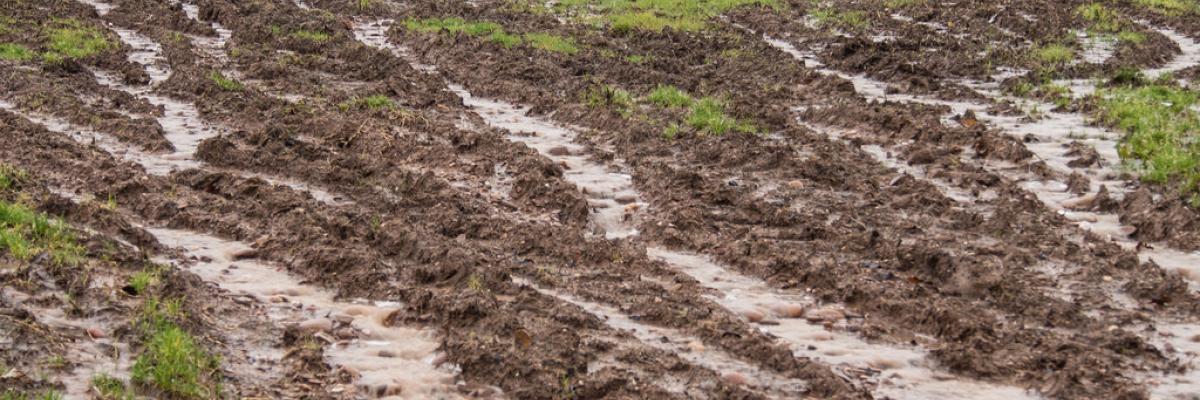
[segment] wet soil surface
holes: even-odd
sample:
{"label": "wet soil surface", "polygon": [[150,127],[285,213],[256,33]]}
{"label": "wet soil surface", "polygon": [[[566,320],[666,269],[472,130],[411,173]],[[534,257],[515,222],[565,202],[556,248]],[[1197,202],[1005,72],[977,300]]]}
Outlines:
{"label": "wet soil surface", "polygon": [[[1200,227],[1196,210],[1172,187],[1143,184],[1116,168],[1115,131],[1091,124],[1077,105],[1035,119],[1029,110],[1010,88],[1038,79],[1080,82],[1124,67],[1194,76],[1200,27],[1194,20],[1114,3],[1125,25],[1146,40],[1103,47],[1073,40],[1079,58],[1050,72],[1027,55],[1034,44],[1078,35],[1089,27],[1073,3],[789,2],[783,7],[743,6],[708,21],[704,30],[647,32],[611,30],[537,2],[362,1],[92,0],[0,5],[0,39],[39,54],[55,51],[49,33],[64,26],[93,28],[108,44],[92,55],[56,60],[17,57],[0,60],[0,165],[24,171],[0,196],[65,219],[87,247],[85,275],[0,251],[0,362],[3,390],[99,398],[89,381],[101,370],[128,381],[133,360],[146,350],[137,315],[150,298],[183,299],[178,324],[220,359],[221,398],[1129,398],[1183,398],[1196,392]],[[689,123],[689,110],[657,106],[643,98],[661,84],[723,101],[725,113],[756,128],[713,135]],[[570,38],[574,51],[557,52],[468,34],[407,29],[408,20],[448,17],[496,23],[520,41],[540,33]],[[148,264],[164,266],[150,293],[128,294],[122,287]],[[850,17],[816,20],[824,9],[858,13],[865,25]],[[156,396],[152,385],[138,385],[139,394]],[[1094,141],[1071,133],[1095,129]]]}

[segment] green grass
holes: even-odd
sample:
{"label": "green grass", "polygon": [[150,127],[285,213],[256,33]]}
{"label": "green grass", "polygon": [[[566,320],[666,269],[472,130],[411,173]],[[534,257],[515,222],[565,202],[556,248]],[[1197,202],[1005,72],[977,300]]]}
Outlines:
{"label": "green grass", "polygon": [[863,28],[867,26],[868,22],[864,13],[860,11],[842,11],[831,8],[822,8],[812,11],[809,15],[814,18],[817,25],[821,27],[825,27],[834,26],[846,28]]}
{"label": "green grass", "polygon": [[567,55],[578,53],[579,49],[573,39],[550,34],[540,33],[529,33],[524,35],[524,39],[528,42],[531,47],[542,50],[567,54]]}
{"label": "green grass", "polygon": [[1122,159],[1128,161],[1141,175],[1142,180],[1153,183],[1166,184],[1174,181],[1179,182],[1184,192],[1197,193],[1200,189],[1200,115],[1192,108],[1200,97],[1196,92],[1165,85],[1153,85],[1138,87],[1129,86],[1106,89],[1098,93],[1103,121],[1122,129],[1126,134],[1118,149]]}
{"label": "green grass", "polygon": [[556,12],[580,16],[587,21],[619,32],[638,31],[660,32],[666,29],[681,31],[697,31],[705,28],[709,19],[737,7],[748,6],[763,6],[778,8],[783,6],[779,0],[562,0],[553,6]]}
{"label": "green grass", "polygon": [[302,30],[297,30],[288,35],[294,38],[320,43],[328,41],[331,37],[328,33],[317,31]]}
{"label": "green grass", "polygon": [[122,380],[102,373],[93,377],[91,381],[91,386],[101,400],[132,400],[136,398],[132,392]]}
{"label": "green grass", "polygon": [[884,3],[885,8],[892,9],[898,9],[911,7],[919,5],[923,5],[927,3],[927,0],[886,0]]}
{"label": "green grass", "polygon": [[1200,4],[1193,0],[1133,0],[1134,4],[1142,7],[1147,8],[1159,13],[1172,16],[1177,16],[1189,13],[1195,13],[1200,12]]}
{"label": "green grass", "polygon": [[220,378],[219,359],[205,351],[192,336],[175,324],[172,319],[182,315],[180,303],[176,301],[161,301],[151,298],[144,303],[142,325],[146,335],[145,348],[135,362],[131,370],[131,381],[138,384],[150,386],[174,398],[197,399],[219,398],[220,393]]}
{"label": "green grass", "polygon": [[242,91],[244,88],[243,84],[231,78],[227,78],[220,71],[212,71],[209,76],[210,80],[220,88],[226,91]]}
{"label": "green grass", "polygon": [[569,54],[576,54],[579,49],[574,39],[543,33],[528,33],[522,36],[506,32],[501,25],[491,22],[473,22],[455,17],[448,18],[410,19],[405,22],[405,28],[411,31],[432,34],[441,33],[454,35],[463,34],[473,37],[481,37],[488,41],[499,44],[507,49],[524,43],[533,48],[548,51]]}
{"label": "green grass", "polygon": [[1064,44],[1053,43],[1035,47],[1033,50],[1033,55],[1036,60],[1044,66],[1055,66],[1064,65],[1074,59],[1074,50]]}
{"label": "green grass", "polygon": [[596,85],[588,89],[585,95],[585,101],[590,107],[597,108],[610,108],[626,116],[631,113],[635,103],[633,96],[628,91],[609,85]]}
{"label": "green grass", "polygon": [[1117,37],[1119,41],[1134,44],[1141,44],[1146,40],[1146,36],[1142,32],[1131,31],[1125,30],[1118,33]]}
{"label": "green grass", "polygon": [[1116,33],[1122,29],[1122,24],[1119,18],[1119,14],[1100,3],[1090,3],[1077,7],[1076,14],[1090,23],[1090,29],[1097,32],[1106,33]]}
{"label": "green grass", "polygon": [[732,131],[750,133],[756,132],[756,128],[748,122],[740,121],[726,113],[724,102],[710,97],[705,97],[693,103],[685,122],[691,127],[707,134],[719,136]]}
{"label": "green grass", "polygon": [[32,51],[22,45],[11,43],[0,43],[0,60],[15,61],[27,61],[34,58],[36,54]]}
{"label": "green grass", "polygon": [[373,95],[361,98],[357,97],[351,99],[338,105],[339,109],[344,112],[353,109],[365,109],[370,110],[387,109],[391,109],[395,107],[395,103],[388,97],[384,95]]}
{"label": "green grass", "polygon": [[0,394],[0,400],[62,400],[63,396],[56,391],[52,390],[44,392],[40,394],[32,394],[24,392],[18,392],[9,389]]}
{"label": "green grass", "polygon": [[653,104],[666,108],[687,107],[691,105],[693,100],[690,95],[674,86],[668,85],[659,85],[647,95],[646,100]]}
{"label": "green grass", "polygon": [[625,57],[625,61],[635,64],[642,64],[648,61],[651,57],[643,55],[630,55]]}
{"label": "green grass", "polygon": [[99,30],[85,26],[73,20],[60,20],[65,26],[61,28],[53,28],[46,33],[49,41],[48,46],[47,59],[52,60],[63,58],[85,58],[116,47]]}
{"label": "green grass", "polygon": [[147,288],[148,288],[158,280],[158,274],[152,271],[141,271],[130,276],[128,284],[133,290],[136,295],[144,294]]}
{"label": "green grass", "polygon": [[6,164],[0,164],[0,191],[11,189],[16,184],[25,180],[28,179],[28,175],[25,171]]}
{"label": "green grass", "polygon": [[52,218],[43,213],[39,213],[19,204],[0,201],[0,249],[4,250],[11,256],[19,260],[28,260],[41,253],[47,253],[54,266],[76,266],[82,261],[85,251],[83,247],[76,243],[76,238],[67,225],[59,219]]}

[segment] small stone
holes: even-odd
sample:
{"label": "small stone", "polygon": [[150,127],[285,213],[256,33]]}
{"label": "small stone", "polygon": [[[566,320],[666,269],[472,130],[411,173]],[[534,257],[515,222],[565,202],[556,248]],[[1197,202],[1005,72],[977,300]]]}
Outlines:
{"label": "small stone", "polygon": [[250,248],[251,249],[244,249],[233,251],[231,251],[228,255],[229,258],[234,261],[241,260],[256,258],[258,257],[258,251],[254,249]]}
{"label": "small stone", "polygon": [[87,328],[86,333],[93,339],[103,338],[107,336],[104,331],[100,329],[95,327],[90,327],[92,328]]}
{"label": "small stone", "polygon": [[297,326],[301,331],[309,333],[328,331],[332,329],[333,325],[331,320],[324,318],[317,318],[302,322]]}
{"label": "small stone", "polygon": [[623,196],[618,196],[613,199],[618,203],[624,205],[633,203],[638,200],[636,196],[632,195],[621,195]]}
{"label": "small stone", "polygon": [[1137,231],[1137,228],[1132,226],[1121,226],[1118,230],[1118,232],[1125,236],[1127,236],[1131,235]]}
{"label": "small stone", "polygon": [[641,208],[639,204],[629,204],[624,207],[624,212],[627,213],[632,213],[637,211]]}
{"label": "small stone", "polygon": [[1193,342],[1200,343],[1200,334],[1198,334],[1193,336],[1189,339]]}
{"label": "small stone", "polygon": [[881,370],[896,369],[901,367],[901,363],[896,360],[878,358],[868,362],[869,366],[875,369]]}
{"label": "small stone", "polygon": [[1111,282],[1113,281],[1113,277],[1106,275],[1102,277],[1102,280],[1105,282]]}
{"label": "small stone", "polygon": [[1060,203],[1062,206],[1069,209],[1088,208],[1094,203],[1097,197],[1096,194],[1090,194],[1080,197],[1066,200]]}
{"label": "small stone", "polygon": [[800,318],[804,316],[804,307],[793,304],[779,304],[772,307],[772,310],[775,315],[780,318]]}
{"label": "small stone", "polygon": [[340,323],[344,324],[348,324],[354,321],[354,316],[346,314],[338,314],[333,316],[332,315],[333,320]]}
{"label": "small stone", "polygon": [[706,349],[705,345],[699,341],[694,340],[687,343],[687,347],[693,352],[700,353],[705,351]]}
{"label": "small stone", "polygon": [[836,322],[844,318],[844,314],[838,309],[830,307],[821,308],[810,310],[805,314],[805,319],[811,322],[816,322],[831,323]]}
{"label": "small stone", "polygon": [[372,308],[368,306],[358,305],[354,306],[347,307],[341,311],[345,314],[353,316],[364,316],[370,314]]}
{"label": "small stone", "polygon": [[787,183],[787,186],[791,189],[795,190],[802,189],[804,186],[803,182],[798,180],[792,180]]}
{"label": "small stone", "polygon": [[763,321],[765,319],[765,315],[761,312],[757,310],[745,310],[742,314],[749,322],[756,323]]}
{"label": "small stone", "polygon": [[547,153],[552,156],[567,156],[571,154],[570,150],[564,146],[558,146],[548,150]]}
{"label": "small stone", "polygon": [[737,385],[741,386],[748,385],[750,382],[749,378],[742,374],[737,372],[728,372],[723,374],[722,378],[725,382],[733,385]]}
{"label": "small stone", "polygon": [[388,350],[380,350],[377,355],[380,357],[387,358],[393,358],[397,357],[397,354],[392,351]]}

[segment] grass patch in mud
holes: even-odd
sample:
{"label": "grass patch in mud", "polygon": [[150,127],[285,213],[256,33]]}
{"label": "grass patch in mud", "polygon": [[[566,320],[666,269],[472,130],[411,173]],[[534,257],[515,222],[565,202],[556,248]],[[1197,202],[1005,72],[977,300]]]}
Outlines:
{"label": "grass patch in mud", "polygon": [[327,42],[331,37],[331,35],[327,33],[318,31],[298,30],[289,34],[290,37],[294,38],[319,43]]}
{"label": "grass patch in mud", "polygon": [[753,133],[758,130],[753,124],[734,118],[726,113],[724,102],[715,98],[705,97],[694,102],[686,119],[686,123],[693,128],[705,133],[718,136],[731,132]]}
{"label": "grass patch in mud", "polygon": [[203,399],[220,397],[220,361],[201,347],[195,338],[178,326],[173,320],[182,317],[181,304],[180,300],[169,300],[149,299],[144,304],[140,323],[145,337],[145,348],[134,363],[131,372],[132,382],[150,387],[176,398]]}
{"label": "grass patch in mud", "polygon": [[1033,58],[1043,67],[1055,67],[1067,64],[1074,59],[1075,55],[1074,50],[1070,47],[1066,45],[1058,43],[1052,43],[1034,47],[1032,51]]}
{"label": "grass patch in mud", "polygon": [[1118,148],[1120,156],[1139,174],[1144,181],[1161,184],[1178,183],[1185,193],[1200,194],[1200,113],[1195,110],[1200,93],[1171,86],[1156,84],[1138,87],[1130,86],[1104,89],[1097,94],[1104,122],[1122,129],[1126,134]]}
{"label": "grass patch in mud", "polygon": [[85,252],[84,248],[76,243],[76,239],[67,224],[60,220],[32,210],[21,204],[0,201],[0,246],[9,256],[26,262],[41,254],[45,254],[53,265],[61,267],[75,266],[81,263]]}
{"label": "grass patch in mud", "polygon": [[132,400],[137,398],[129,387],[121,380],[106,374],[100,374],[93,377],[91,381],[91,387],[99,399],[104,400]]}
{"label": "grass patch in mud", "polygon": [[761,6],[779,9],[784,4],[777,0],[562,0],[552,6],[556,13],[576,17],[590,23],[620,32],[637,31],[661,32],[666,29],[681,31],[698,31],[704,29],[711,18],[738,7],[747,6]]}
{"label": "grass patch in mud", "polygon": [[831,7],[816,9],[808,15],[813,18],[817,26],[823,27],[858,28],[866,28],[869,24],[866,15],[860,11],[844,11]]}
{"label": "grass patch in mud", "polygon": [[663,107],[668,108],[686,107],[692,104],[693,100],[690,95],[674,86],[666,85],[659,85],[647,95],[646,100],[653,104]]}
{"label": "grass patch in mud", "polygon": [[220,71],[214,71],[210,73],[209,77],[212,82],[221,89],[227,91],[241,91],[245,88],[241,83],[231,78],[226,77]]}
{"label": "grass patch in mud", "polygon": [[1171,16],[1177,16],[1192,13],[1200,13],[1200,4],[1193,0],[1133,0],[1133,3],[1141,7],[1149,9],[1159,13]]}
{"label": "grass patch in mud", "polygon": [[76,21],[68,19],[56,21],[61,27],[47,29],[48,50],[43,57],[51,61],[67,58],[85,58],[116,47],[111,41],[110,41],[97,29],[83,25]]}
{"label": "grass patch in mud", "polygon": [[51,390],[37,394],[8,390],[6,390],[2,393],[0,393],[0,400],[62,400],[63,396],[59,393],[57,391]]}
{"label": "grass patch in mud", "polygon": [[522,36],[507,32],[501,25],[491,22],[474,22],[455,17],[444,18],[410,19],[404,23],[405,28],[411,31],[432,34],[442,33],[454,35],[463,34],[473,37],[479,37],[507,48],[524,44],[536,49],[567,54],[575,54],[580,50],[574,39],[546,33],[527,33]]}
{"label": "grass patch in mud", "polygon": [[389,97],[382,95],[374,95],[362,98],[356,97],[344,102],[338,104],[338,108],[344,112],[354,109],[365,109],[369,110],[390,109],[394,108],[395,104]]}
{"label": "grass patch in mud", "polygon": [[15,61],[27,61],[33,59],[36,54],[25,46],[13,43],[0,43],[0,60]]}

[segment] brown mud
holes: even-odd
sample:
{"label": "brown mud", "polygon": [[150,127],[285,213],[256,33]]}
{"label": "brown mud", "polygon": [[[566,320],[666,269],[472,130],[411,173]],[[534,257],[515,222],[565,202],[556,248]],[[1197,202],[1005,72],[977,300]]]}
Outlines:
{"label": "brown mud", "polygon": [[[868,15],[868,26],[818,26],[805,17],[818,5],[796,1],[781,9],[745,6],[713,19],[705,32],[614,32],[503,2],[116,0],[0,5],[20,29],[0,29],[0,40],[45,50],[39,26],[64,17],[98,29],[115,45],[95,55],[51,66],[38,60],[1,61],[0,164],[27,171],[30,179],[2,192],[4,201],[25,201],[72,224],[87,246],[87,275],[0,254],[5,290],[0,298],[1,345],[5,390],[84,392],[97,363],[128,363],[144,350],[136,315],[149,295],[124,295],[120,286],[148,264],[168,264],[151,295],[184,299],[179,324],[221,359],[222,397],[325,398],[951,398],[955,397],[1140,398],[1187,385],[1174,380],[1194,367],[1165,337],[1200,321],[1195,279],[1139,259],[1138,250],[1079,226],[1095,212],[1118,213],[1137,241],[1191,252],[1200,246],[1196,211],[1164,188],[1131,184],[1123,196],[1064,211],[1047,206],[1028,182],[1058,180],[1075,196],[1097,191],[1085,170],[1103,167],[1103,156],[1085,144],[1065,149],[1071,170],[1039,158],[1036,142],[1008,134],[989,119],[921,98],[982,102],[999,116],[1023,111],[968,84],[983,81],[998,88],[1038,77],[1028,46],[1087,27],[1070,4],[1024,2],[924,4],[894,11],[877,2],[838,5]],[[1195,22],[1126,8],[1146,42],[1119,46],[1101,63],[1082,62],[1055,71],[1054,79],[1080,79],[1126,67],[1168,66],[1181,49],[1157,27],[1196,37]],[[663,135],[687,113],[637,100],[661,84],[724,99],[729,114],[754,124],[759,132],[710,135],[687,126]],[[500,44],[468,35],[408,31],[407,18],[453,17],[498,23],[511,33],[547,32],[574,39],[579,51],[571,54]],[[255,267],[285,276],[291,292],[260,296],[221,280]],[[366,303],[387,311],[370,327],[402,332],[365,356],[354,350],[374,342],[348,309]],[[38,360],[64,346],[125,349],[117,359]],[[431,378],[406,381],[371,367],[408,360]],[[820,69],[776,48],[764,35],[810,52]],[[832,71],[873,78],[886,102]],[[632,104],[588,98],[603,87],[628,91]],[[198,243],[239,242],[237,253],[207,255]],[[506,123],[487,113],[482,100],[512,103]],[[842,352],[845,342],[879,353],[873,359]],[[37,317],[43,310],[62,310],[62,322]],[[104,341],[88,336],[88,323],[105,332]],[[619,194],[593,190],[616,181]],[[1031,71],[996,79],[1000,70]],[[364,40],[364,26],[381,35]]]}

